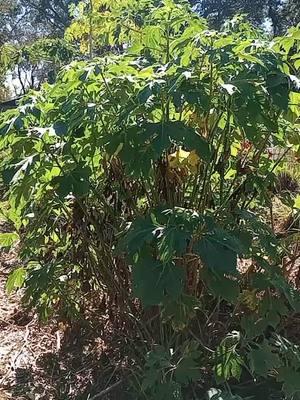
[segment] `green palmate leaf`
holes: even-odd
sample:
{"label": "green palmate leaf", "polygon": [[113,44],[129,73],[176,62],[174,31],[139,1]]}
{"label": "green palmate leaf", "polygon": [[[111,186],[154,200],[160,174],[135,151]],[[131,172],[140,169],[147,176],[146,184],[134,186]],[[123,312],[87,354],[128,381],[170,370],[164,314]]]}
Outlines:
{"label": "green palmate leaf", "polygon": [[11,232],[13,233],[0,233],[0,248],[9,247],[10,247],[14,244],[19,240],[19,235],[15,232]]}
{"label": "green palmate leaf", "polygon": [[214,369],[217,383],[221,383],[226,381],[232,378],[239,380],[241,376],[242,370],[243,361],[240,355],[236,352],[235,347],[230,348],[225,345],[220,345],[217,349],[215,354],[216,360],[215,368]]}
{"label": "green palmate leaf", "polygon": [[[286,304],[287,302],[285,299],[277,297],[271,296],[266,295],[259,303],[258,311],[257,314],[247,315],[249,316],[243,316],[241,320],[241,326],[245,331],[248,338],[252,339],[261,335],[270,327],[276,329],[281,320],[283,316],[288,315],[289,310]],[[262,287],[258,285],[258,288],[263,289],[270,287],[271,286],[265,286],[265,282]]]}
{"label": "green palmate leaf", "polygon": [[53,128],[56,134],[56,135],[61,136],[66,135],[68,131],[68,127],[66,123],[62,121],[57,121],[57,122],[53,124]]}
{"label": "green palmate leaf", "polygon": [[157,345],[159,346],[155,346],[155,348],[147,353],[146,358],[146,363],[145,365],[147,369],[150,369],[154,367],[156,370],[159,368],[161,369],[170,367],[171,363],[171,355],[169,350],[166,350],[163,346]]}
{"label": "green palmate leaf", "polygon": [[253,287],[254,288],[260,290],[264,290],[269,289],[272,285],[267,275],[263,273],[256,273],[251,279],[251,284]]}
{"label": "green palmate leaf", "polygon": [[175,373],[175,378],[179,383],[186,384],[190,382],[196,381],[199,380],[200,376],[201,376],[199,367],[196,362],[196,361],[191,358],[186,358],[181,361],[177,367]]}
{"label": "green palmate leaf", "polygon": [[165,210],[156,214],[157,219],[161,221],[165,226],[160,231],[158,238],[159,257],[161,261],[166,262],[172,259],[173,255],[182,256],[186,252],[188,244],[193,232],[196,228],[203,220],[199,215],[192,210],[176,207],[177,208]]}
{"label": "green palmate leaf", "polygon": [[280,73],[276,73],[268,75],[266,82],[268,91],[275,105],[279,107],[279,108],[283,110],[287,110],[288,109],[289,97],[289,86],[288,77],[285,75],[279,72]]}
{"label": "green palmate leaf", "polygon": [[126,248],[130,254],[135,254],[138,250],[142,250],[147,243],[151,243],[157,234],[161,231],[162,227],[155,221],[154,216],[148,216],[145,218],[141,217],[137,219],[131,224],[129,229],[123,240],[119,244],[119,248]]}
{"label": "green palmate leaf", "polygon": [[12,178],[11,183],[15,183],[23,178],[24,175],[29,175],[31,171],[35,165],[35,162],[39,160],[40,157],[39,154],[33,154],[25,158],[11,167],[13,170],[14,168],[16,172]]}
{"label": "green palmate leaf", "polygon": [[161,371],[158,369],[151,369],[151,370],[146,372],[146,375],[144,379],[143,378],[142,386],[143,390],[146,390],[156,386],[154,385],[158,385],[161,378]]}
{"label": "green palmate leaf", "polygon": [[254,314],[255,315],[243,316],[241,319],[241,328],[245,331],[247,338],[252,339],[262,335],[266,330],[268,327],[268,323],[261,317]]}
{"label": "green palmate leaf", "polygon": [[163,317],[165,321],[171,320],[172,326],[175,331],[182,331],[195,316],[196,315],[196,311],[199,307],[199,301],[194,297],[183,294],[177,299],[175,300],[167,298],[165,302],[164,300]]}
{"label": "green palmate leaf", "polygon": [[269,279],[273,287],[281,293],[286,299],[288,303],[291,307],[293,309],[297,312],[300,310],[300,296],[299,291],[295,290],[293,286],[288,283],[286,279],[280,271],[281,270],[274,271],[273,267],[270,271],[268,264],[266,269],[267,269],[269,273],[270,274]]}
{"label": "green palmate leaf", "polygon": [[213,240],[223,246],[227,248],[240,255],[245,251],[245,247],[246,247],[239,237],[236,236],[224,230],[219,228],[220,229],[215,229],[214,233],[212,236]]}
{"label": "green palmate leaf", "polygon": [[262,343],[264,344],[258,346],[258,348],[254,349],[248,354],[248,358],[252,372],[257,375],[264,377],[268,376],[268,373],[277,368],[281,367],[281,362],[279,356],[275,353],[273,348],[266,342]]}
{"label": "green palmate leaf", "polygon": [[215,297],[220,297],[224,299],[230,303],[235,303],[238,298],[240,291],[239,282],[233,279],[230,279],[221,274],[216,273],[212,271],[203,270],[203,273],[205,281],[209,289]]}
{"label": "green palmate leaf", "polygon": [[280,352],[280,353],[281,358],[286,360],[285,361],[289,364],[289,366],[297,370],[300,362],[300,350],[299,346],[293,343],[287,339],[275,333],[273,337],[274,341],[275,342],[272,342]]}
{"label": "green palmate leaf", "polygon": [[169,150],[172,145],[177,144],[181,144],[189,151],[194,150],[202,160],[209,161],[212,153],[211,148],[207,141],[193,129],[186,126],[183,122],[177,121],[162,123],[148,123],[141,126],[130,127],[111,138],[106,148],[109,154],[113,155],[117,152],[126,165],[129,174],[138,175],[148,175],[153,161],[159,159],[165,151]]}
{"label": "green palmate leaf", "polygon": [[[184,107],[183,106],[185,102],[191,105],[198,106],[201,110],[208,111],[209,109],[209,95],[208,95],[205,87],[198,81],[192,82],[184,78],[182,84],[174,90],[173,95],[173,101],[176,108]],[[182,78],[185,75],[181,75]]]}
{"label": "green palmate leaf", "polygon": [[155,398],[159,400],[164,400],[168,399],[173,400],[183,400],[182,395],[181,387],[182,386],[177,383],[173,382],[170,382],[166,383],[161,383],[159,384],[154,392]]}
{"label": "green palmate leaf", "polygon": [[184,350],[183,355],[176,367],[175,373],[175,377],[176,381],[182,384],[186,384],[197,381],[201,376],[201,372],[199,366],[199,362],[196,361],[199,359],[201,353],[198,351],[198,347],[197,343],[190,342]]}
{"label": "green palmate leaf", "polygon": [[271,326],[275,329],[280,321],[282,316],[288,315],[289,310],[286,304],[287,303],[284,299],[270,295],[266,295],[259,304],[259,314],[265,321],[266,325]]}
{"label": "green palmate leaf", "polygon": [[129,253],[132,254],[138,250],[142,250],[145,244],[154,243],[158,249],[158,258],[164,263],[170,262],[175,255],[181,256],[186,252],[187,246],[193,231],[203,220],[199,215],[192,210],[176,207],[174,209],[158,210],[152,210],[151,214],[145,217],[139,217],[131,224],[129,230],[118,247],[126,247]]}
{"label": "green palmate leaf", "polygon": [[10,294],[15,290],[21,288],[24,284],[26,277],[27,274],[25,269],[23,268],[19,268],[15,270],[9,275],[6,285],[6,289],[8,294]]}
{"label": "green palmate leaf", "polygon": [[133,267],[133,283],[134,295],[141,299],[145,306],[161,304],[167,295],[171,297],[171,298],[176,299],[181,295],[183,287],[184,277],[184,270],[172,263],[166,264],[162,264],[150,257],[143,256]]}
{"label": "green palmate leaf", "polygon": [[184,253],[186,249],[188,241],[190,237],[189,233],[178,229],[176,226],[172,226],[165,229],[162,229],[160,235],[158,246],[159,252],[159,258],[163,263],[171,261],[175,254],[180,255]]}
{"label": "green palmate leaf", "polygon": [[235,273],[237,265],[237,254],[230,249],[208,238],[203,238],[197,245],[195,248],[205,266],[217,272]]}
{"label": "green palmate leaf", "polygon": [[228,233],[218,230],[213,233],[205,235],[194,247],[195,252],[199,255],[204,265],[218,273],[224,272],[229,273],[235,273],[237,265],[237,254],[242,250],[242,246],[236,238]]}
{"label": "green palmate leaf", "polygon": [[72,193],[76,196],[84,196],[89,193],[90,187],[89,178],[91,174],[91,168],[87,166],[82,166],[78,165],[74,170],[70,172],[63,176],[59,176],[54,178],[52,182],[57,189],[58,194],[63,198],[67,196],[68,194]]}
{"label": "green palmate leaf", "polygon": [[299,395],[300,393],[300,372],[290,367],[281,367],[278,371],[277,381],[282,382],[283,384],[283,390],[285,394],[291,398],[296,398],[295,395]]}
{"label": "green palmate leaf", "polygon": [[175,207],[173,208],[164,210],[160,212],[161,216],[165,224],[172,226],[176,226],[177,229],[182,231],[183,230],[191,234],[193,232],[199,227],[199,225],[203,224],[209,218],[205,218],[197,212],[192,209],[185,208],[181,207]]}
{"label": "green palmate leaf", "polygon": [[212,151],[211,146],[206,140],[206,139],[199,135],[194,129],[190,128],[179,122],[173,122],[170,128],[174,131],[174,135],[176,139],[175,141],[183,144],[186,148],[186,149],[190,151],[195,150],[199,157],[206,162],[210,161],[212,155]]}

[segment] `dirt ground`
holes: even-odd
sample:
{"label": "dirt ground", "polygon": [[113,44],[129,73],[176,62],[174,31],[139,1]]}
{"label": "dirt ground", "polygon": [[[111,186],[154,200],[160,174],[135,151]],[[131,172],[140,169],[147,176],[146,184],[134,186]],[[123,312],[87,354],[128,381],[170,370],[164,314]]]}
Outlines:
{"label": "dirt ground", "polygon": [[[5,288],[7,277],[13,267],[17,266],[18,262],[14,251],[8,252],[2,251],[0,255],[0,400],[12,399],[17,400],[74,400],[90,400],[94,396],[115,384],[118,380],[116,368],[112,363],[104,350],[103,337],[106,330],[102,328],[76,326],[71,329],[62,329],[57,322],[53,321],[44,326],[40,324],[36,315],[27,311],[21,304],[21,292],[7,296]],[[118,390],[114,390],[114,397],[100,396],[105,399],[119,398]]]}

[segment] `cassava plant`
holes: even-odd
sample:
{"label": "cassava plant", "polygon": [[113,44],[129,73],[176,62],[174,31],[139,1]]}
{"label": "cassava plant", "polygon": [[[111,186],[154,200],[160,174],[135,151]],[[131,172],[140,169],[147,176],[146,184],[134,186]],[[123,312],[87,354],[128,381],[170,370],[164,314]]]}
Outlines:
{"label": "cassava plant", "polygon": [[[300,307],[298,291],[286,279],[281,269],[284,248],[268,223],[276,169],[289,151],[299,151],[300,101],[298,71],[299,67],[300,31],[293,27],[284,37],[271,40],[237,16],[220,31],[209,30],[205,21],[199,18],[184,1],[121,1],[117,7],[100,1],[94,3],[93,18],[97,12],[107,23],[101,25],[98,40],[106,38],[111,52],[103,57],[73,63],[62,69],[54,85],[45,84],[39,92],[32,92],[23,99],[18,109],[1,116],[2,176],[9,189],[6,196],[10,207],[4,213],[14,222],[20,241],[23,267],[14,271],[8,281],[8,291],[25,284],[24,302],[36,308],[45,320],[52,311],[59,311],[71,318],[85,314],[87,293],[95,292],[105,300],[110,317],[119,319],[129,326],[137,348],[128,349],[132,358],[129,396],[134,399],[231,399],[271,397],[297,399],[300,392],[299,349],[289,336],[287,321]],[[270,157],[269,147],[279,149],[279,157]]]}

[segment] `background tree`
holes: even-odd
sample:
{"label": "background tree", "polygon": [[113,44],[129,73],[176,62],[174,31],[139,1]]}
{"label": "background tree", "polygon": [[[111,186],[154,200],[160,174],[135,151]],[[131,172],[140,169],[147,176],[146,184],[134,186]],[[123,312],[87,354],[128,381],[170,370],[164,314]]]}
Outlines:
{"label": "background tree", "polygon": [[69,9],[71,4],[77,4],[77,0],[15,0],[11,1],[7,0],[0,0],[0,45],[5,42],[24,43],[32,43],[36,38],[45,37],[62,37],[66,28],[69,24],[71,20]]}
{"label": "background tree", "polygon": [[16,3],[15,1],[5,0],[0,0],[0,46],[7,41],[9,36],[9,32],[8,23],[14,18],[17,11]]}
{"label": "background tree", "polygon": [[288,27],[297,25],[300,21],[300,5],[299,0],[289,0],[284,3],[284,4],[281,15],[282,17],[283,24]]}
{"label": "background tree", "polygon": [[38,24],[39,27],[43,26],[43,30],[49,34],[53,34],[61,36],[64,34],[65,28],[69,25],[70,21],[70,17],[69,6],[72,4],[76,4],[79,2],[76,0],[18,0],[25,11],[30,15],[30,19],[34,24]]}
{"label": "background tree", "polygon": [[49,38],[42,38],[29,45],[15,46],[9,44],[3,45],[0,49],[0,68],[2,71],[2,87],[5,93],[5,77],[9,73],[11,77],[10,81],[11,91],[13,86],[12,79],[16,80],[15,95],[24,95],[29,89],[38,89],[43,81],[54,82],[57,74],[63,65],[71,62],[75,57],[76,53],[74,48],[62,38],[47,39]]}
{"label": "background tree", "polygon": [[243,1],[239,0],[202,0],[198,1],[193,1],[197,7],[197,9],[203,17],[207,18],[212,25],[217,28],[223,24],[225,20],[232,17],[237,13],[245,13],[249,15],[249,19],[253,22],[260,24],[263,22],[265,12],[262,13],[262,8],[263,10],[265,4],[265,0],[253,0],[255,1],[247,0]]}
{"label": "background tree", "polygon": [[287,28],[291,26],[296,25],[300,22],[300,9],[298,0],[289,0],[287,1],[277,0],[199,0],[190,0],[191,4],[196,7],[199,12],[203,17],[207,18],[213,27],[218,28],[223,24],[225,20],[231,18],[238,13],[247,14],[250,21],[257,26],[261,26],[267,22],[271,24],[272,30],[274,35],[284,33]]}
{"label": "background tree", "polygon": [[[15,0],[11,1],[7,0],[0,0],[0,76],[1,100],[6,100],[9,95],[14,96],[13,91],[17,95],[26,93],[30,88],[38,88],[42,82],[50,78],[52,82],[59,68],[66,62],[70,62],[73,55],[73,49],[62,38],[64,32],[70,21],[69,5],[72,3],[76,4],[76,1],[64,0],[53,1],[51,0]],[[8,85],[7,80],[8,75],[10,76]]]}

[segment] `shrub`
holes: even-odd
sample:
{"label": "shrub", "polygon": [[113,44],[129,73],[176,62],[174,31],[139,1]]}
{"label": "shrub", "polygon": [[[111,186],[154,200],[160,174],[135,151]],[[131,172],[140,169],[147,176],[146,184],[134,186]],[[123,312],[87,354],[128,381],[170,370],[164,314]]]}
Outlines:
{"label": "shrub", "polygon": [[[208,30],[206,23],[190,10],[185,2],[146,2],[148,7],[139,20],[134,19],[136,2],[121,2],[117,10],[107,11],[109,37],[113,44],[123,40],[122,54],[114,54],[115,49],[107,56],[73,63],[63,69],[54,85],[45,84],[40,92],[33,92],[26,97],[17,111],[9,111],[1,120],[1,148],[7,155],[2,163],[3,179],[9,186],[10,217],[14,222],[21,238],[23,267],[16,275],[18,287],[23,276],[25,285],[25,301],[39,310],[43,319],[59,309],[71,318],[85,311],[84,293],[87,289],[105,293],[122,320],[135,324],[135,341],[145,344],[146,356],[142,374],[137,366],[141,359],[134,351],[133,363],[136,370],[132,384],[142,398],[164,399],[195,398],[214,386],[208,393],[209,398],[237,399],[255,393],[256,385],[278,388],[293,399],[299,392],[299,348],[281,335],[284,318],[299,310],[299,294],[287,283],[280,270],[283,248],[259,210],[269,207],[272,193],[269,189],[275,180],[275,171],[281,160],[272,160],[266,151],[271,145],[283,149],[283,157],[295,143],[295,132],[299,132],[299,94],[292,90],[294,65],[288,54],[300,46],[299,30],[292,28],[287,36],[270,41],[238,17],[219,32]],[[243,390],[243,382],[250,379],[252,392]],[[142,306],[150,316],[146,322],[141,314]],[[249,265],[240,273],[246,259]],[[234,393],[227,392],[230,384]]]}

